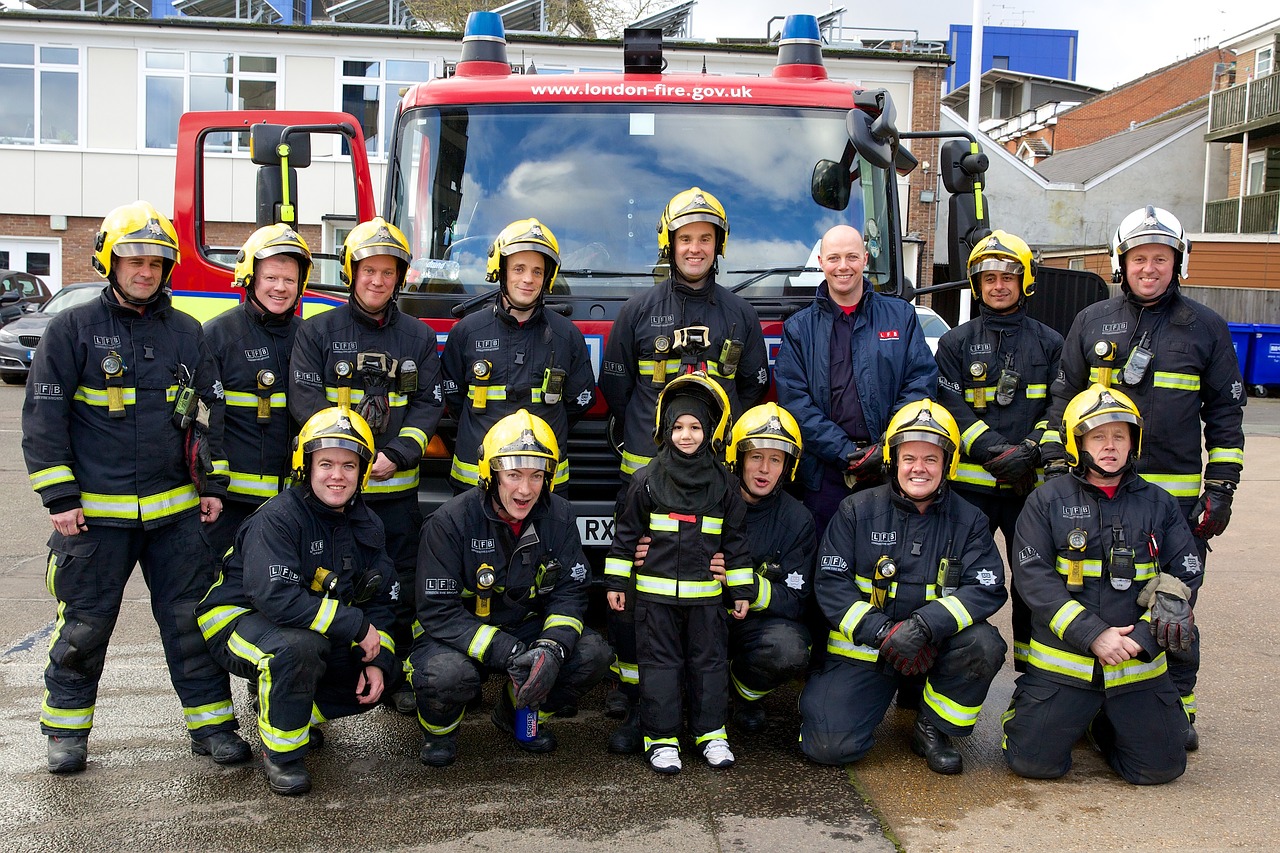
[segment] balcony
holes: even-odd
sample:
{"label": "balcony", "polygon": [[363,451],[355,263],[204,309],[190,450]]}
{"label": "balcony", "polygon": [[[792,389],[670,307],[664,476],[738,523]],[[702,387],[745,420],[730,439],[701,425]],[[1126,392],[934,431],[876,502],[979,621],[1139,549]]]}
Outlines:
{"label": "balcony", "polygon": [[1276,234],[1280,225],[1280,192],[1268,192],[1246,196],[1242,199],[1236,198],[1208,202],[1205,207],[1205,233]]}
{"label": "balcony", "polygon": [[1272,74],[1210,94],[1209,128],[1205,136],[1206,142],[1241,142],[1245,133],[1280,128],[1280,72]]}

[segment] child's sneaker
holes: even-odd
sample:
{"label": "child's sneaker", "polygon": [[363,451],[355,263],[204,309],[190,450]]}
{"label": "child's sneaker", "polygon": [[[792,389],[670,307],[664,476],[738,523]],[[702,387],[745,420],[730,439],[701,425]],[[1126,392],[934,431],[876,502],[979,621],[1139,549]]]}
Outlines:
{"label": "child's sneaker", "polygon": [[662,774],[670,775],[680,773],[682,766],[679,750],[669,746],[659,746],[652,751],[649,757],[650,766],[655,771]]}
{"label": "child's sneaker", "polygon": [[717,738],[709,741],[704,745],[703,754],[709,766],[715,769],[726,769],[732,767],[736,761],[730,749],[726,740]]}

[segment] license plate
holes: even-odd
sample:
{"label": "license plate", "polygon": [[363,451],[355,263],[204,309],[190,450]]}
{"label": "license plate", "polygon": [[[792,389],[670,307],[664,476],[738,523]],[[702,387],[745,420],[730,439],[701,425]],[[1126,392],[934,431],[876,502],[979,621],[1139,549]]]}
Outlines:
{"label": "license plate", "polygon": [[612,543],[614,532],[614,517],[605,517],[585,516],[577,518],[577,522],[581,540],[584,546],[607,546]]}
{"label": "license plate", "polygon": [[28,349],[26,357],[28,362],[32,362],[34,358],[35,350],[34,349]]}

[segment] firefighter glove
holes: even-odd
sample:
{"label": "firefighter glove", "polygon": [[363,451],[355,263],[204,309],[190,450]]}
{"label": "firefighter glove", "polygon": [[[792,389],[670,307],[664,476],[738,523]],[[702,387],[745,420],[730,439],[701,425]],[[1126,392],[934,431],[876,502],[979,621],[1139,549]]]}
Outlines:
{"label": "firefighter glove", "polygon": [[849,454],[847,460],[846,478],[851,476],[857,480],[875,479],[881,477],[883,472],[883,452],[882,447],[878,442]]}
{"label": "firefighter glove", "polygon": [[203,494],[207,486],[208,477],[213,471],[213,466],[209,442],[208,430],[197,421],[193,421],[186,431],[184,452],[190,478],[198,493]]}
{"label": "firefighter glove", "polygon": [[1207,539],[1222,534],[1228,526],[1231,516],[1231,508],[1236,484],[1227,482],[1208,480],[1204,482],[1204,490],[1192,512],[1192,518],[1196,523],[1193,532],[1198,538]]}
{"label": "firefighter glove", "polygon": [[566,656],[566,651],[560,643],[547,639],[538,639],[526,650],[512,659],[507,668],[515,689],[515,706],[536,708],[543,704],[554,685]]}
{"label": "firefighter glove", "polygon": [[931,632],[924,620],[919,614],[913,613],[908,619],[898,622],[888,632],[880,646],[880,655],[898,671],[904,675],[914,675],[926,673],[933,665],[936,659],[937,649],[931,643]]}
{"label": "firefighter glove", "polygon": [[1043,468],[1045,481],[1061,476],[1066,475],[1070,473],[1070,467],[1065,459],[1059,458],[1045,460]]}
{"label": "firefighter glove", "polygon": [[1138,598],[1138,605],[1150,608],[1150,629],[1158,644],[1165,649],[1184,651],[1189,648],[1194,638],[1194,618],[1190,604],[1191,591],[1182,581],[1172,575],[1161,572],[1144,587]]}
{"label": "firefighter glove", "polygon": [[374,435],[380,435],[386,431],[390,417],[388,397],[383,393],[366,393],[357,407],[358,413],[365,419]]}
{"label": "firefighter glove", "polygon": [[1035,469],[1039,456],[1036,443],[1029,438],[1017,444],[999,444],[992,447],[990,459],[983,464],[983,468],[994,476],[999,481],[1016,485],[1030,477],[1034,479]]}

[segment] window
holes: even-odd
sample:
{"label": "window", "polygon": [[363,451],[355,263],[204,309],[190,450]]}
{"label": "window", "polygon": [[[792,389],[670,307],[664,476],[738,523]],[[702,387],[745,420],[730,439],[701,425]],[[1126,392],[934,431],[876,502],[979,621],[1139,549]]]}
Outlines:
{"label": "window", "polygon": [[[178,53],[147,51],[145,55],[145,147],[153,149],[176,149],[178,120],[185,110],[276,109],[278,83],[277,60],[273,57],[241,55],[221,52],[202,52]],[[247,134],[219,134],[210,141],[214,151],[248,150]]]}
{"label": "window", "polygon": [[1007,70],[1009,67],[1009,56],[992,56],[992,69],[996,69]]}
{"label": "window", "polygon": [[1258,48],[1255,58],[1255,78],[1259,78],[1269,74],[1274,70],[1274,55],[1275,47]]}
{"label": "window", "polygon": [[1071,270],[1082,271],[1086,269],[1085,260],[1083,257],[1073,257],[1068,260],[1068,269]]}
{"label": "window", "polygon": [[0,144],[23,145],[78,145],[80,137],[79,117],[80,71],[80,49],[73,47],[37,46],[28,44],[0,43]]}
{"label": "window", "polygon": [[1247,169],[1246,195],[1252,195],[1264,192],[1265,186],[1267,152],[1263,150],[1249,153]]}
{"label": "window", "polygon": [[[386,157],[393,132],[395,109],[400,99],[401,88],[430,78],[430,62],[420,61],[377,61],[347,60],[342,62],[341,109],[359,118],[366,140],[366,150],[371,158]],[[348,151],[344,140],[343,154]]]}

